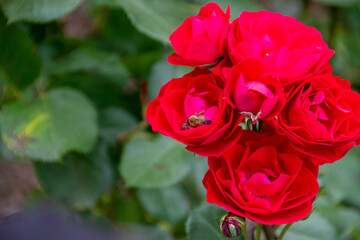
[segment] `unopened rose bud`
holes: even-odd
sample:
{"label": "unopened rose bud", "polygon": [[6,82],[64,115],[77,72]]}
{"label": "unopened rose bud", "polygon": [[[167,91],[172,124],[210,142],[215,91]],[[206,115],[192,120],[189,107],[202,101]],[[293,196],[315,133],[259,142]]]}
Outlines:
{"label": "unopened rose bud", "polygon": [[245,231],[245,219],[230,212],[228,212],[221,218],[220,223],[220,227],[224,235],[229,238],[236,236],[240,236],[243,231]]}

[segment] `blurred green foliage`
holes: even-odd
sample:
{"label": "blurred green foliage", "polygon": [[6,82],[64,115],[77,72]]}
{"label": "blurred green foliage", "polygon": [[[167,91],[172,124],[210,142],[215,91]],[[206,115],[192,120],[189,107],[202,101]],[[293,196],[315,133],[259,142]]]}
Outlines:
{"label": "blurred green foliage", "polygon": [[[1,1],[0,28],[0,161],[32,161],[43,192],[28,200],[51,199],[79,212],[88,212],[93,218],[106,218],[109,224],[122,226],[127,236],[158,240],[167,239],[224,239],[217,227],[218,219],[225,210],[205,203],[205,191],[200,182],[207,169],[206,159],[196,156],[186,151],[182,145],[168,138],[152,134],[143,116],[148,102],[155,98],[161,86],[172,78],[179,77],[188,72],[190,68],[168,65],[166,59],[172,50],[167,38],[185,18],[196,13],[206,0],[51,0],[5,0]],[[293,16],[305,23],[320,30],[324,39],[336,52],[331,61],[335,74],[350,81],[354,89],[360,90],[360,0],[229,0],[216,0],[224,10],[230,3],[232,18],[236,18],[243,10],[252,11],[266,9]],[[320,168],[321,195],[315,202],[315,211],[307,221],[295,223],[285,239],[360,239],[360,151],[354,148],[342,161]]]}

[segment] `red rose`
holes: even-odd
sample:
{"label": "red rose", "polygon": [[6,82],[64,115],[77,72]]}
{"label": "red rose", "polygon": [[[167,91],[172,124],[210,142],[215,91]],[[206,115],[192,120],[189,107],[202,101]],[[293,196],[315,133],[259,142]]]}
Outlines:
{"label": "red rose", "polygon": [[350,89],[350,83],[346,80],[326,74],[313,77],[309,79],[292,92],[287,100],[287,104],[279,115],[279,124],[282,130],[290,139],[295,147],[299,150],[310,155],[316,156],[315,164],[331,163],[343,157],[350,148],[359,143],[360,133],[360,94]]}
{"label": "red rose", "polygon": [[158,96],[153,101],[149,103],[146,113],[146,117],[148,121],[152,126],[153,131],[157,131],[187,145],[186,149],[202,156],[218,156],[237,142],[241,135],[242,129],[239,125],[242,120],[241,114],[233,110],[230,106],[226,104],[224,99],[223,90],[218,87],[216,77],[211,71],[198,68],[181,78],[173,79],[163,86],[160,91]]}
{"label": "red rose", "polygon": [[225,53],[224,58],[218,64],[213,67],[211,71],[213,72],[213,74],[217,76],[220,80],[218,83],[218,85],[222,88],[224,88],[227,80],[227,78],[224,74],[227,70],[233,66],[233,64],[230,59],[227,53]]}
{"label": "red rose", "polygon": [[312,209],[312,203],[319,190],[317,181],[318,167],[312,164],[308,156],[301,155],[292,148],[290,146],[286,137],[279,135],[267,137],[263,134],[247,130],[243,134],[239,142],[226,152],[220,158],[212,157],[208,157],[209,170],[202,181],[207,191],[207,201],[222,207],[235,214],[263,224],[276,225],[291,223],[306,217]]}
{"label": "red rose", "polygon": [[219,59],[223,57],[227,42],[227,36],[229,29],[230,9],[228,5],[226,13],[215,3],[209,3],[201,8],[199,14],[188,18],[170,35],[169,39],[176,53],[171,54],[167,61],[171,64],[193,66],[210,65],[215,64]]}
{"label": "red rose", "polygon": [[[265,72],[271,74],[280,79],[283,84],[291,82],[309,73],[316,73],[327,64],[334,51],[328,48],[327,44],[323,42],[321,35],[315,28],[307,26],[293,18],[276,13],[265,11],[251,12],[243,11],[239,18],[235,19],[231,25],[228,40],[228,49],[230,57],[235,64],[239,63],[249,58],[257,58],[263,63]],[[327,65],[327,70],[330,70]]]}
{"label": "red rose", "polygon": [[274,118],[281,110],[285,104],[286,100],[284,95],[282,86],[279,80],[269,75],[264,74],[264,68],[259,60],[255,59],[249,59],[231,68],[226,84],[225,89],[226,100],[233,108],[237,108],[241,113],[250,117],[254,122],[258,119],[266,120]]}

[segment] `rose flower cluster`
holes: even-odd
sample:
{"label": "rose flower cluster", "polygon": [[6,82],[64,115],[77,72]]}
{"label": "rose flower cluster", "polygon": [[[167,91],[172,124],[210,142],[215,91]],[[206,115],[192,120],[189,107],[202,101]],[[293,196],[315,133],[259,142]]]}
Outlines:
{"label": "rose flower cluster", "polygon": [[147,120],[152,126],[153,131],[159,132],[185,144],[187,150],[208,158],[209,170],[202,181],[207,191],[207,201],[222,207],[235,214],[263,224],[282,224],[294,222],[307,216],[312,209],[312,204],[319,190],[317,179],[319,165],[333,162],[342,158],[350,148],[359,143],[360,135],[360,94],[351,90],[349,81],[333,76],[329,61],[334,53],[323,40],[318,30],[305,25],[293,18],[268,11],[244,12],[230,23],[230,6],[225,12],[215,3],[210,3],[201,8],[197,16],[190,16],[170,35],[169,39],[176,53],[171,54],[167,60],[171,64],[193,66],[194,70],[182,77],[172,79],[162,87],[157,97],[149,103],[146,113]]}

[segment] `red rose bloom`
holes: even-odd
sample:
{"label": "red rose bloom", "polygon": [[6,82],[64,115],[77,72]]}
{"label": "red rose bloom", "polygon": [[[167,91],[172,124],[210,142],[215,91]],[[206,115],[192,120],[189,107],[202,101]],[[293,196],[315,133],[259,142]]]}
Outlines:
{"label": "red rose bloom", "polygon": [[209,170],[202,181],[207,191],[207,201],[222,207],[235,214],[263,224],[276,225],[291,223],[299,220],[307,216],[312,209],[312,203],[319,190],[317,181],[318,167],[314,165],[309,161],[308,156],[301,155],[289,146],[288,140],[283,135],[276,135],[269,137],[252,131],[246,130],[239,142],[226,152],[220,158],[212,157],[208,158]]}
{"label": "red rose bloom", "polygon": [[227,80],[227,77],[224,75],[226,71],[233,66],[233,64],[230,59],[227,53],[225,53],[224,58],[218,64],[213,67],[211,71],[213,72],[213,74],[217,76],[220,80],[218,83],[218,85],[222,88],[224,88]]}
{"label": "red rose bloom", "polygon": [[310,155],[316,156],[315,160],[315,164],[331,163],[343,157],[355,144],[359,144],[360,132],[360,94],[350,89],[350,83],[346,80],[326,74],[313,77],[309,79],[292,92],[287,100],[287,104],[279,115],[279,124],[282,130],[290,139],[295,147],[299,150]]}
{"label": "red rose bloom", "polygon": [[258,119],[266,120],[274,118],[281,110],[285,104],[286,100],[284,95],[282,86],[279,80],[269,75],[264,74],[264,68],[259,60],[255,59],[249,59],[231,68],[228,78],[226,82],[225,93],[227,102],[234,108],[237,108],[241,113],[250,117],[254,122]]}
{"label": "red rose bloom", "polygon": [[276,13],[265,11],[251,12],[243,11],[239,18],[235,19],[231,25],[228,40],[228,49],[230,57],[235,64],[239,63],[249,58],[257,58],[262,62],[266,72],[280,79],[283,84],[291,82],[309,73],[316,73],[327,64],[326,69],[332,71],[328,67],[327,63],[333,54],[333,50],[328,49],[327,44],[323,42],[321,35],[315,28],[307,26],[293,18]]}
{"label": "red rose bloom", "polygon": [[167,61],[171,64],[192,66],[211,65],[217,63],[218,60],[223,57],[227,42],[227,36],[229,29],[230,9],[228,6],[226,13],[215,3],[209,3],[201,8],[199,14],[188,18],[170,35],[169,39],[176,53],[171,54]]}
{"label": "red rose bloom", "polygon": [[146,117],[148,121],[152,126],[153,131],[157,131],[187,145],[186,149],[202,156],[219,156],[225,151],[237,142],[241,135],[242,129],[239,125],[242,120],[242,116],[225,103],[224,97],[222,89],[218,87],[216,77],[211,71],[198,68],[181,78],[173,79],[163,86],[160,91],[158,96],[153,101],[149,103],[146,113]]}

